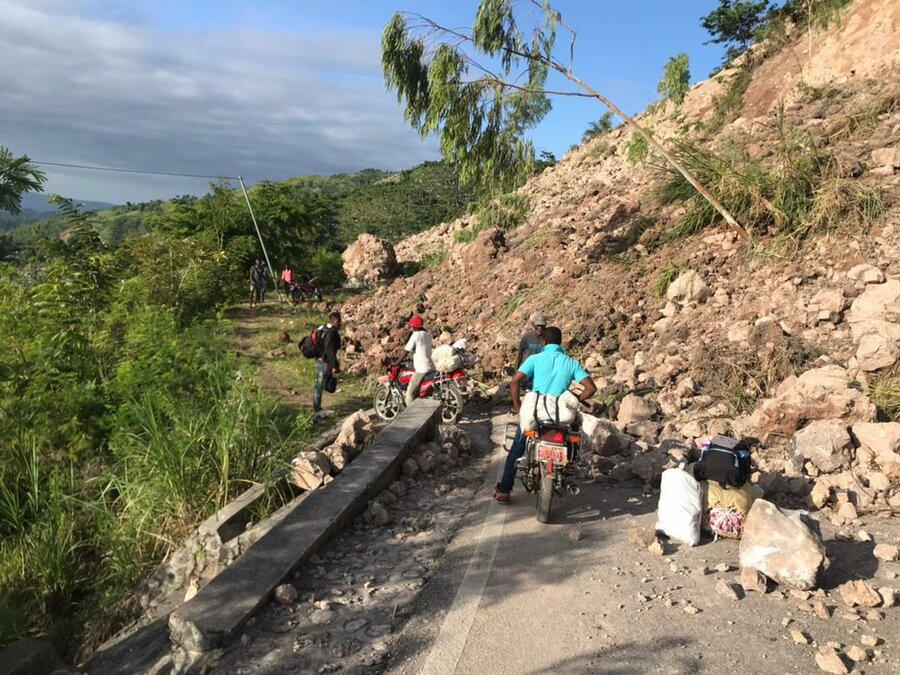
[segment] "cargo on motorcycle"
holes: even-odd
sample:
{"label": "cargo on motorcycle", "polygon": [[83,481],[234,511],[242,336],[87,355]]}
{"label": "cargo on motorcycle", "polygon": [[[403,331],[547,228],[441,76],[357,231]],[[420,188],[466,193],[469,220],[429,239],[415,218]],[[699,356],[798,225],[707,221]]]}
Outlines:
{"label": "cargo on motorcycle", "polygon": [[[558,327],[546,327],[543,332],[545,345],[540,352],[528,357],[510,381],[510,391],[514,410],[520,418],[506,461],[502,478],[495,488],[494,500],[507,505],[517,476],[527,492],[536,495],[536,519],[544,524],[549,521],[554,496],[561,496],[565,490],[576,491],[576,487],[569,478],[581,444],[579,406],[596,392],[596,386],[591,377],[580,363],[566,354],[561,345],[562,336]],[[530,380],[532,389],[524,398],[520,396],[522,385]],[[579,383],[581,391],[577,395],[569,390],[573,382]]]}

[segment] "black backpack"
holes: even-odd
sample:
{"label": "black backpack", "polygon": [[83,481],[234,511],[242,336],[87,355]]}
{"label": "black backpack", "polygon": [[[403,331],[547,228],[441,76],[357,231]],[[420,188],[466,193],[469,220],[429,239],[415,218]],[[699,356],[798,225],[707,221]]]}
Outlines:
{"label": "black backpack", "polygon": [[305,358],[320,358],[323,354],[323,334],[326,327],[323,325],[312,331],[309,335],[305,336],[298,346],[301,353]]}
{"label": "black backpack", "polygon": [[750,454],[750,446],[746,440],[740,440],[727,436],[717,435],[711,439],[709,446],[702,450],[700,458],[694,467],[694,477],[698,480],[716,481],[722,486],[741,487],[749,480],[751,471]]}

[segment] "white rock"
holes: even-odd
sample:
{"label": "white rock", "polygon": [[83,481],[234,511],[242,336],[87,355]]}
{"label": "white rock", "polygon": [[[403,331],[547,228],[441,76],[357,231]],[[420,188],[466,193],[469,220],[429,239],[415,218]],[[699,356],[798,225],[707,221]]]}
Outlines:
{"label": "white rock", "polygon": [[865,284],[878,283],[883,283],[885,279],[884,274],[878,268],[868,264],[859,264],[850,269],[847,273],[848,278],[854,281],[858,281]]}
{"label": "white rock", "polygon": [[630,394],[621,399],[617,420],[620,425],[626,426],[635,422],[645,421],[650,419],[658,412],[655,404],[647,399]]}
{"label": "white rock", "polygon": [[853,444],[845,423],[839,420],[816,420],[794,434],[789,445],[789,451],[792,456],[799,459],[811,461],[820,472],[829,473],[840,470],[848,466],[853,457]]}
{"label": "white rock", "polygon": [[666,296],[668,300],[679,303],[683,305],[689,302],[699,302],[706,298],[708,294],[708,289],[706,284],[697,272],[689,269],[683,272],[671,283],[666,292]]}

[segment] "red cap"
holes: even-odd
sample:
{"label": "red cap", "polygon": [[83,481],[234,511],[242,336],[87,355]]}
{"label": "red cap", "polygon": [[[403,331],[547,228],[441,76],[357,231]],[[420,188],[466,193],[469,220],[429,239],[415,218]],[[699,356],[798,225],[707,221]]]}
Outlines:
{"label": "red cap", "polygon": [[423,318],[419,315],[414,315],[407,324],[414,329],[420,329],[424,326],[424,322]]}

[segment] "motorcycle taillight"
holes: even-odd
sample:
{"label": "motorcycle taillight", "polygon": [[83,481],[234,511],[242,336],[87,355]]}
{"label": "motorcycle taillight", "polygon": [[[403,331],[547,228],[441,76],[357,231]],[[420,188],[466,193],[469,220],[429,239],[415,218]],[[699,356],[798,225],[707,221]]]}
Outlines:
{"label": "motorcycle taillight", "polygon": [[552,443],[564,443],[565,439],[564,435],[562,431],[550,429],[541,431],[540,436],[541,440]]}

